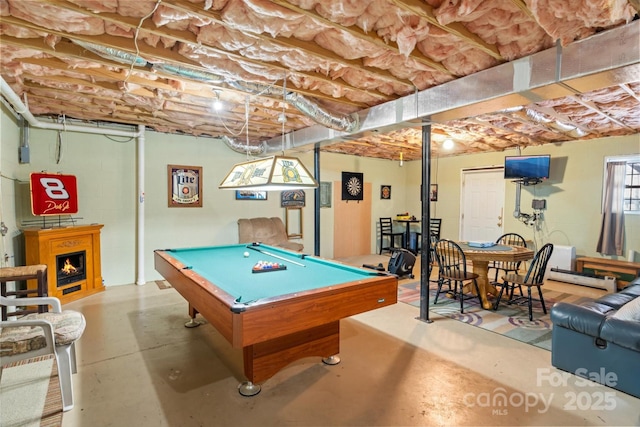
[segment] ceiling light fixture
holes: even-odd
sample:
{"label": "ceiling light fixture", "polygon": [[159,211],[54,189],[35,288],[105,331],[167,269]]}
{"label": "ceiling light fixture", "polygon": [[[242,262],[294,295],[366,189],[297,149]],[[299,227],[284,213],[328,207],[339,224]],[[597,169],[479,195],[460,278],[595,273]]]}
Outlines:
{"label": "ceiling light fixture", "polygon": [[213,106],[214,110],[219,111],[221,110],[223,105],[221,100],[220,99],[220,92],[218,91],[214,91],[216,98],[213,104]]}
{"label": "ceiling light fixture", "polygon": [[444,140],[443,144],[443,148],[447,150],[449,150],[453,149],[454,145],[454,141],[452,139],[448,138]]}
{"label": "ceiling light fixture", "polygon": [[[277,191],[298,189],[317,188],[318,183],[298,158],[286,156],[284,155],[285,139],[285,129],[284,125],[286,121],[285,108],[283,103],[283,111],[277,119],[282,125],[282,147],[283,155],[251,160],[235,165],[219,185],[219,189],[226,189],[252,191]],[[286,74],[283,86],[283,101],[286,94]],[[247,101],[245,119],[248,123],[248,103]]]}
{"label": "ceiling light fixture", "polygon": [[318,183],[300,161],[300,160],[294,157],[280,156],[272,156],[272,157],[257,159],[241,163],[234,165],[232,169],[227,175],[219,186],[220,189],[228,189],[254,191],[277,191],[293,189],[315,188],[318,187]]}
{"label": "ceiling light fixture", "polygon": [[402,167],[403,167],[403,152],[400,152],[399,166]]}

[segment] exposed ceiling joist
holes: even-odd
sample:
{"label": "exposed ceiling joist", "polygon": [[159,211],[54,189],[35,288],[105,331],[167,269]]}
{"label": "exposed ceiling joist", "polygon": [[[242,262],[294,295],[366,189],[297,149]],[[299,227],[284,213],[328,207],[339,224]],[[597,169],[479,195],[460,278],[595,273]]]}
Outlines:
{"label": "exposed ceiling joist", "polygon": [[433,8],[429,4],[421,2],[417,0],[391,0],[394,5],[401,9],[415,14],[427,20],[432,25],[459,38],[466,43],[490,55],[496,59],[502,61],[503,59],[495,45],[491,45],[487,43],[479,37],[471,32],[464,26],[458,23],[443,25],[439,23],[433,12]]}
{"label": "exposed ceiling joist", "polygon": [[[288,149],[304,152],[319,144],[321,150],[396,160],[401,151],[407,161],[421,158],[421,126],[430,123],[435,139],[452,135],[458,144],[455,152],[447,153],[433,146],[439,156],[505,149],[516,146],[639,133],[640,125],[640,65],[638,39],[637,0],[612,0],[607,9],[582,1],[567,15],[564,0],[496,0],[489,2],[456,2],[413,0],[215,0],[113,0],[105,3],[86,0],[4,0],[0,27],[1,75],[10,87],[39,115],[145,126],[157,131],[232,139],[245,124],[251,145],[281,151],[283,138]],[[224,103],[224,110],[209,108],[218,99]],[[514,106],[523,111],[507,113]]]}
{"label": "exposed ceiling joist", "polygon": [[[347,33],[359,40],[373,44],[382,49],[390,50],[399,54],[400,50],[396,43],[390,40],[384,40],[373,33],[369,33],[359,27],[353,26],[346,27],[336,23],[317,14],[309,10],[302,9],[284,0],[270,0],[274,3],[298,13],[308,16],[326,25]],[[425,57],[422,53],[414,51],[410,54],[410,58],[435,70],[447,74],[453,74],[447,68],[440,63]]]}

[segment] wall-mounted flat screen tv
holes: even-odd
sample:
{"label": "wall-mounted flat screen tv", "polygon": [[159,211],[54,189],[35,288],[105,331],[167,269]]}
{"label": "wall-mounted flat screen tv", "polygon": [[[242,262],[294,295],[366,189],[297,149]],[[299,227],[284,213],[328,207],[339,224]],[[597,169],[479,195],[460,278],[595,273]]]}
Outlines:
{"label": "wall-mounted flat screen tv", "polygon": [[549,178],[550,164],[550,155],[534,155],[530,156],[505,156],[504,173],[504,179],[544,180]]}

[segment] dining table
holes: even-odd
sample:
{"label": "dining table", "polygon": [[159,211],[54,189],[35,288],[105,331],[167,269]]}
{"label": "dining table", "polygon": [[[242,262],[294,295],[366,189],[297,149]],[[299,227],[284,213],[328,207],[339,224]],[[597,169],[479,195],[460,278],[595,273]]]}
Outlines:
{"label": "dining table", "polygon": [[[478,275],[477,281],[480,294],[479,296],[484,309],[491,309],[493,305],[487,300],[487,294],[497,296],[498,291],[489,281],[488,276],[489,262],[494,261],[515,262],[528,260],[534,258],[534,251],[526,247],[503,245],[496,244],[492,246],[484,247],[470,246],[468,242],[457,242],[464,253],[467,260],[472,260],[473,272]],[[475,293],[473,286],[471,291]]]}

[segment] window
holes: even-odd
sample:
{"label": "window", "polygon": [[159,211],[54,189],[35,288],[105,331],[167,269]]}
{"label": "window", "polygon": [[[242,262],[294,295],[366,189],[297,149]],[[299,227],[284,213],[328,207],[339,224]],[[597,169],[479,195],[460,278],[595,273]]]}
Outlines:
{"label": "window", "polygon": [[[629,156],[625,156],[607,157],[605,164],[605,180],[606,178],[606,165],[610,162],[618,162],[622,161],[626,162],[625,175],[625,182],[623,196],[623,204],[625,214],[640,214],[640,155],[633,155]],[[603,186],[603,195],[605,190]]]}
{"label": "window", "polygon": [[627,162],[626,173],[624,196],[624,208],[625,212],[633,212],[640,213],[640,160],[636,162]]}

